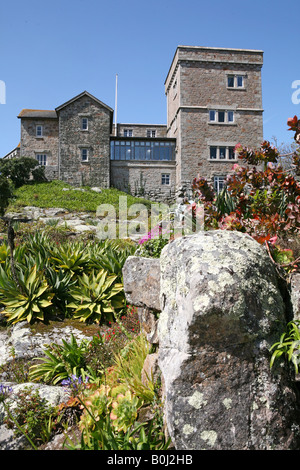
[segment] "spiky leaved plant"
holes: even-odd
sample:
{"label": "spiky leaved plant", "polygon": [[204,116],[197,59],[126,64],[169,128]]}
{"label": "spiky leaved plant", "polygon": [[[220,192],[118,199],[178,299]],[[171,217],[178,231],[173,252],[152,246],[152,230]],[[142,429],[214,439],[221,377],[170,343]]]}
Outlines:
{"label": "spiky leaved plant", "polygon": [[109,321],[113,320],[113,313],[115,309],[117,310],[125,307],[125,297],[122,284],[115,282],[117,278],[117,275],[110,275],[103,269],[96,274],[93,270],[90,275],[83,273],[81,277],[78,278],[78,285],[74,286],[70,291],[69,294],[72,300],[67,306],[67,308],[73,309],[73,318],[78,319],[83,322],[90,321],[98,323],[104,318]]}
{"label": "spiky leaved plant", "polygon": [[36,265],[18,272],[18,285],[13,278],[9,277],[0,265],[0,301],[6,307],[2,313],[8,318],[8,322],[14,324],[20,321],[26,320],[30,322],[36,319],[43,321],[45,320],[45,310],[52,305],[52,299],[54,294],[50,291],[49,286],[42,272],[38,272]]}

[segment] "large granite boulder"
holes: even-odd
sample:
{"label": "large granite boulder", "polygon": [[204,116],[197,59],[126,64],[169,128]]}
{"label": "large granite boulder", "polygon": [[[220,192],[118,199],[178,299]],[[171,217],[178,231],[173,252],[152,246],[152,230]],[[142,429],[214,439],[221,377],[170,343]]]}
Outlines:
{"label": "large granite boulder", "polygon": [[245,450],[279,450],[300,448],[299,407],[297,392],[290,367],[282,363],[270,371],[270,346],[279,339],[286,320],[286,309],[278,284],[277,274],[264,248],[249,236],[238,232],[220,231],[210,231],[174,240],[164,248],[160,260],[160,284],[161,312],[158,326],[159,348],[159,364],[165,382],[165,417],[169,432],[176,449]]}
{"label": "large granite boulder", "polygon": [[298,321],[300,321],[300,273],[293,273],[291,276],[290,286],[291,292],[291,301],[293,313],[293,318]]}

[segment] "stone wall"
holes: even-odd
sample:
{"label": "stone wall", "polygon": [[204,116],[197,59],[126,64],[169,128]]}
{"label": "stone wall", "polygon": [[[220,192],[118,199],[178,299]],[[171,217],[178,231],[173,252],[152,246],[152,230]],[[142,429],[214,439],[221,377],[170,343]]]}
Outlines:
{"label": "stone wall", "polygon": [[[209,146],[223,145],[233,147],[238,143],[253,148],[259,147],[263,139],[262,112],[261,69],[263,61],[263,51],[256,51],[178,46],[165,83],[168,107],[168,137],[177,137],[177,185],[189,182],[199,173],[204,177],[210,179],[214,176],[225,176],[231,171],[232,161],[208,161],[209,155]],[[209,110],[219,110],[234,111],[234,123],[210,123],[209,118]],[[243,87],[227,87],[227,75],[243,75]]]}
{"label": "stone wall", "polygon": [[[121,190],[132,194],[147,198],[154,201],[163,202],[170,202],[174,201],[175,193],[175,162],[173,161],[166,162],[154,161],[149,162],[125,161],[111,161],[111,185]],[[162,174],[170,174],[170,185],[162,185]]]}
{"label": "stone wall", "polygon": [[[21,138],[20,157],[27,157],[36,158],[37,154],[47,154],[47,164],[45,168],[45,174],[48,179],[58,179],[59,130],[58,119],[32,118],[21,118]],[[43,137],[37,137],[36,135],[36,125],[43,125]]]}
{"label": "stone wall", "polygon": [[[150,124],[145,124],[117,123],[117,137],[125,137],[124,130],[132,130],[132,137],[147,138],[147,131],[155,131],[155,137],[160,138],[165,138],[167,134],[167,129],[166,125]],[[114,124],[112,134],[115,135],[115,126]],[[126,136],[129,137],[129,135]]]}
{"label": "stone wall", "polygon": [[[98,186],[102,188],[108,188],[110,184],[110,143],[111,121],[111,113],[109,109],[87,96],[83,96],[60,109],[59,114],[59,132],[60,140],[59,144],[60,160],[60,179],[74,185],[83,185]],[[81,130],[81,120],[84,116],[88,118],[88,130]],[[82,147],[88,149],[88,161],[82,161],[81,156],[81,151]]]}

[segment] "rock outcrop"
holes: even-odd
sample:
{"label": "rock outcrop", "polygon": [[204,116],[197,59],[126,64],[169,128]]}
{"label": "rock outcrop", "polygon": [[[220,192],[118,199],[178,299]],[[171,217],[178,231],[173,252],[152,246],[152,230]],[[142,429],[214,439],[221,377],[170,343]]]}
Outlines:
{"label": "rock outcrop", "polygon": [[[160,312],[158,324],[158,359],[164,382],[165,417],[168,430],[176,449],[243,450],[300,449],[300,417],[298,393],[291,369],[282,363],[270,370],[270,346],[280,338],[286,322],[287,306],[281,291],[277,273],[264,248],[249,236],[238,232],[210,231],[178,239],[170,243],[163,249],[160,261],[160,270],[155,270],[160,279]],[[142,274],[130,260],[132,272],[137,274],[138,289],[134,289],[134,280],[131,281],[131,291],[135,293],[134,301],[140,306],[144,304],[143,296],[149,299],[147,273],[143,289]],[[152,307],[147,300],[147,309]]]}

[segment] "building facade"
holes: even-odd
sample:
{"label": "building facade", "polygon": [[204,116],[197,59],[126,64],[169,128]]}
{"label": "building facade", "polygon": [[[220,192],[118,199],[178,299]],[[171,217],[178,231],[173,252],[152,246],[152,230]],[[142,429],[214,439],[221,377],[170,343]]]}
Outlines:
{"label": "building facade", "polygon": [[189,188],[194,177],[199,174],[212,182],[217,190],[222,188],[226,175],[230,173],[236,157],[234,148],[237,143],[254,148],[259,147],[263,139],[261,74],[263,51],[200,47],[178,46],[165,81],[165,92],[167,100],[167,124],[143,124],[113,123],[113,109],[85,91],[53,110],[39,110],[23,109],[18,116],[21,122],[21,137],[17,155],[36,158],[44,167],[48,179],[59,179],[74,185],[86,185],[106,188],[110,186],[155,200],[164,201],[173,200],[179,188]]}

